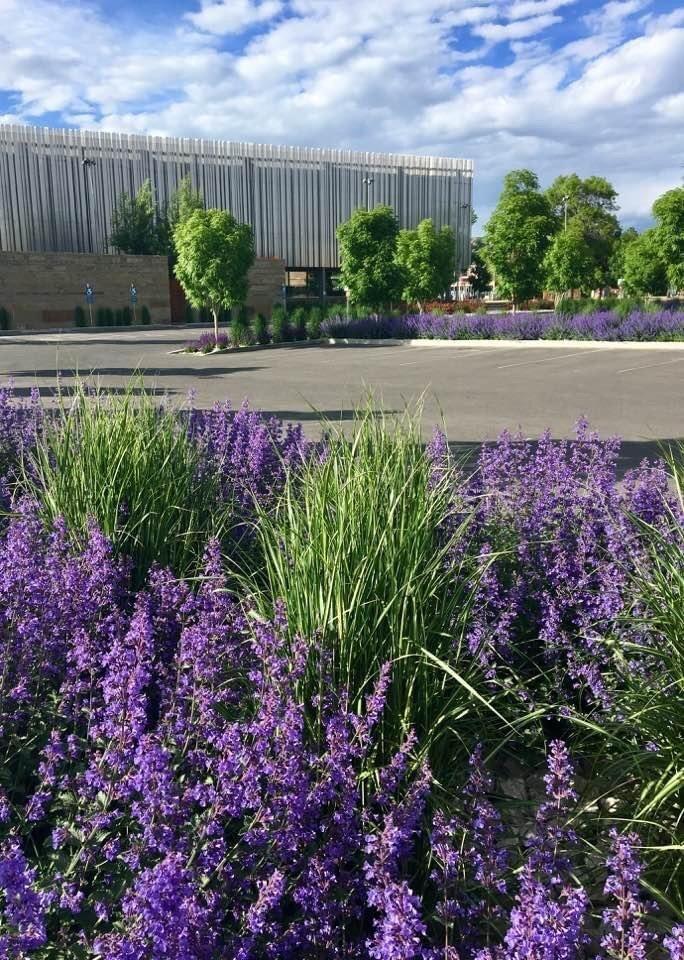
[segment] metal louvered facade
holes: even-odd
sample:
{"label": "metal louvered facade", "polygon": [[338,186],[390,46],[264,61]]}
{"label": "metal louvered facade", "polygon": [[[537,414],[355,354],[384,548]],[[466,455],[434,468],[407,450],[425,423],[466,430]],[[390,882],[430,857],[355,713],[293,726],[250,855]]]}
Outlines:
{"label": "metal louvered facade", "polygon": [[393,207],[402,227],[411,227],[430,216],[438,227],[449,224],[455,231],[459,266],[469,263],[473,162],[459,159],[250,144],[228,141],[184,139],[2,124],[0,128],[0,251],[107,252],[112,213],[121,192],[134,193],[149,177],[157,204],[162,210],[183,177],[189,176],[209,207],[229,209],[236,218],[253,226],[258,257],[281,257],[291,268],[331,268],[339,266],[335,230],[356,208],[385,203]]}

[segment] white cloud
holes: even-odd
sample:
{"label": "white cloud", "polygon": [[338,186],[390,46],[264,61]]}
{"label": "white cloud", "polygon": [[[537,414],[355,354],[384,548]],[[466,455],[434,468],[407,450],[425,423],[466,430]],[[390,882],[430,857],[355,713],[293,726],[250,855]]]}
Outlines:
{"label": "white cloud", "polygon": [[271,20],[283,11],[283,3],[278,0],[262,0],[258,2],[251,0],[208,0],[202,0],[202,5],[199,11],[186,14],[186,19],[199,29],[217,35],[234,34],[242,32],[251,25]]}
{"label": "white cloud", "polygon": [[[476,160],[475,201],[482,225],[497,198],[502,174],[515,166],[530,166],[545,183],[561,172],[604,174],[617,185],[625,219],[645,217],[655,195],[682,181],[678,158],[684,155],[684,34],[678,12],[659,17],[646,14],[640,0],[603,3],[591,22],[579,23],[586,34],[558,47],[558,30],[550,38],[546,28],[575,15],[571,0],[373,0],[319,0],[205,1],[167,26],[129,26],[107,18],[90,0],[0,0],[0,91],[8,91],[8,104],[0,100],[0,121],[38,121],[51,110],[72,124],[121,131],[466,156]],[[261,27],[255,37],[227,49],[222,37],[255,25]],[[491,53],[504,40],[512,57],[497,65]]]}
{"label": "white cloud", "polygon": [[552,25],[561,22],[561,17],[550,14],[546,14],[522,20],[515,20],[504,24],[496,23],[486,23],[473,27],[473,33],[488,41],[497,42],[520,39],[535,36]]}
{"label": "white cloud", "polygon": [[577,0],[514,0],[516,1],[505,5],[504,16],[511,20],[530,17],[549,13],[553,13],[562,8],[577,2]]}

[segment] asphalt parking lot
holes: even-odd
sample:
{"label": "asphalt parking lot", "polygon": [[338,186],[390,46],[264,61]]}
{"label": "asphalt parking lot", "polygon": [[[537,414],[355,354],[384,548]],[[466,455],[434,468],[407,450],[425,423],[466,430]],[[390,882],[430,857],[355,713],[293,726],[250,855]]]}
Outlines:
{"label": "asphalt parking lot", "polygon": [[376,404],[390,412],[424,397],[423,433],[428,438],[434,425],[444,421],[451,442],[464,450],[481,441],[495,438],[503,429],[519,430],[531,438],[549,427],[554,437],[571,437],[575,420],[584,415],[603,436],[622,435],[625,466],[657,451],[662,443],[684,437],[684,345],[663,346],[659,349],[619,347],[588,349],[577,346],[476,345],[463,342],[453,346],[316,346],[200,356],[172,353],[198,334],[197,328],[165,330],[76,331],[63,334],[17,334],[0,338],[0,379],[12,378],[17,396],[27,396],[34,385],[47,397],[55,395],[58,375],[63,390],[68,390],[76,375],[95,375],[104,389],[122,390],[136,371],[144,371],[145,385],[181,404],[192,389],[196,405],[207,406],[225,399],[238,406],[246,397],[252,406],[289,420],[303,422],[308,433],[317,434],[323,417],[348,423],[355,408],[372,389]]}

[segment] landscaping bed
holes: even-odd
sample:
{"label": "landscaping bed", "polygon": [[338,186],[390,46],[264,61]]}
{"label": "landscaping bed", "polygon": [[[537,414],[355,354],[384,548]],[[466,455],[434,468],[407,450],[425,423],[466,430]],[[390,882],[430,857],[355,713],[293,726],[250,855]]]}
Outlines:
{"label": "landscaping bed", "polygon": [[582,421],[572,442],[504,436],[482,448],[477,465],[466,470],[453,460],[443,433],[422,448],[416,415],[387,421],[370,409],[360,410],[350,439],[329,428],[321,442],[249,409],[164,410],[134,389],[111,399],[82,389],[54,415],[0,392],[0,474],[4,512],[0,530],[0,747],[0,957],[60,960],[260,960],[264,958],[618,960],[684,957],[684,876],[682,861],[684,638],[682,451],[616,478],[620,440],[600,438]]}

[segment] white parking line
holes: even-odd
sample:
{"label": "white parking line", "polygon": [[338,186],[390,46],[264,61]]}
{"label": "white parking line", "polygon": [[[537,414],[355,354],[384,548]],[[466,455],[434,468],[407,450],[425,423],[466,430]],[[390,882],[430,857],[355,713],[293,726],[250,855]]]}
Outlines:
{"label": "white parking line", "polygon": [[573,357],[582,356],[587,356],[586,351],[580,351],[574,353],[557,356],[547,357],[535,360],[530,360],[504,364],[497,366],[497,369],[503,369],[511,367],[518,367],[518,366],[551,362],[555,360],[565,360]]}
{"label": "white parking line", "polygon": [[657,367],[674,363],[681,362],[684,358],[684,357],[678,357],[673,359],[656,363],[645,364],[629,368],[625,368],[617,371],[619,375],[625,373],[653,367]]}

